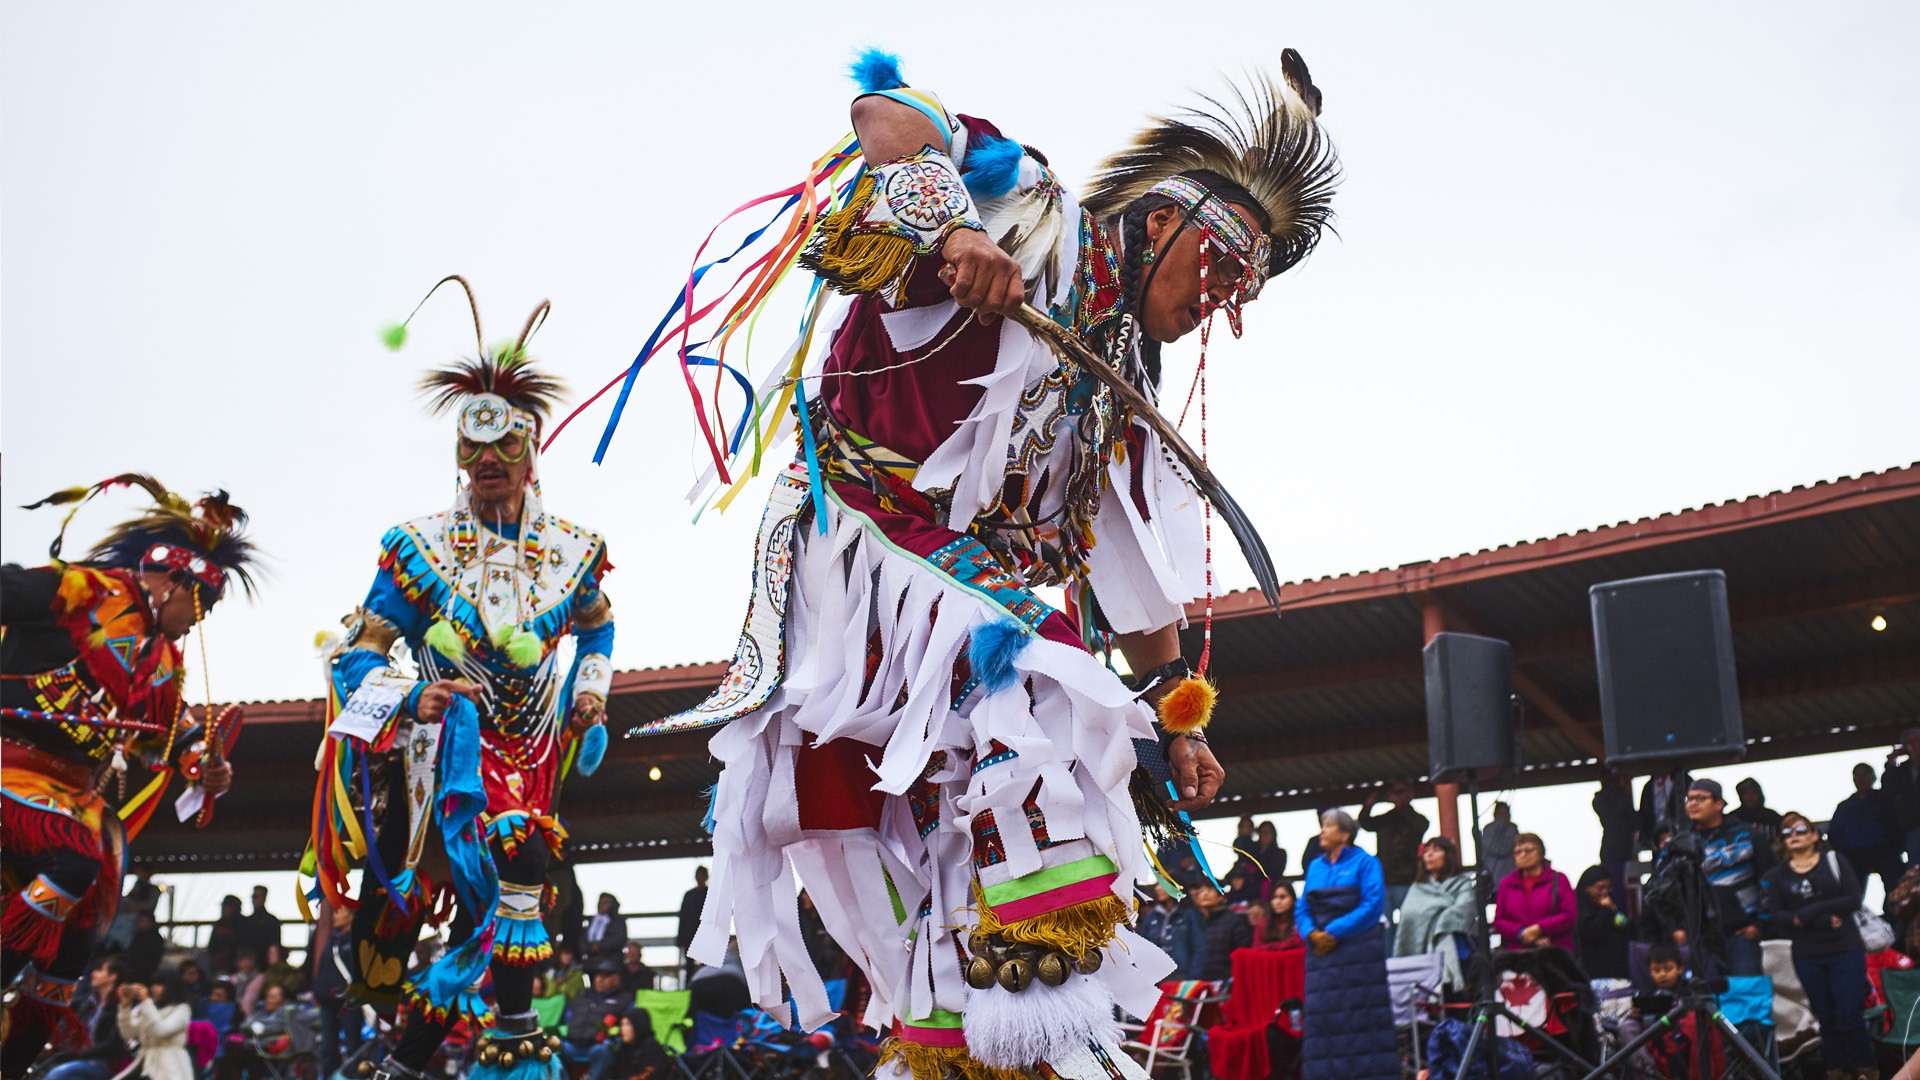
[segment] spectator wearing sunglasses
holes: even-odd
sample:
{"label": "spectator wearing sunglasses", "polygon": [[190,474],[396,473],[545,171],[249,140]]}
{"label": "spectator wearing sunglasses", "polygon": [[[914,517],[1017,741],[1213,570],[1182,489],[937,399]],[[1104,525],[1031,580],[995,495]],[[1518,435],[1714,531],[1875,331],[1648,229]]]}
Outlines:
{"label": "spectator wearing sunglasses", "polygon": [[1782,861],[1764,876],[1763,917],[1768,936],[1790,940],[1794,967],[1820,1025],[1822,1054],[1828,1075],[1858,1076],[1876,1063],[1863,1018],[1867,985],[1865,950],[1852,913],[1859,907],[1860,886],[1854,870],[1843,857],[1827,850],[1815,825],[1801,813],[1785,813],[1778,835]]}

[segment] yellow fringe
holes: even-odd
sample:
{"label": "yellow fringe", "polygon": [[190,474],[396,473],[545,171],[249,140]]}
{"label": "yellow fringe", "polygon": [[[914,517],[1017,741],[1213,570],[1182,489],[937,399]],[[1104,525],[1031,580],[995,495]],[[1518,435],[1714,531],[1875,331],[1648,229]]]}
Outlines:
{"label": "yellow fringe", "polygon": [[1217,688],[1208,678],[1195,676],[1187,678],[1160,699],[1156,710],[1165,729],[1173,734],[1202,730],[1209,723],[1218,695]]}
{"label": "yellow fringe", "polygon": [[1023,1080],[1025,1075],[1022,1071],[991,1068],[973,1059],[964,1047],[934,1047],[899,1038],[889,1038],[883,1041],[875,1074],[879,1075],[882,1067],[897,1059],[905,1065],[913,1080]]}
{"label": "yellow fringe", "polygon": [[819,275],[829,287],[846,294],[882,293],[893,290],[904,280],[916,255],[914,240],[881,232],[856,232],[876,197],[876,187],[871,173],[860,177],[846,205],[822,217],[799,259],[801,265]]}
{"label": "yellow fringe", "polygon": [[1077,959],[1110,945],[1118,927],[1127,923],[1129,914],[1125,902],[1110,893],[1093,900],[1005,925],[985,901],[977,880],[974,885],[980,932],[999,935],[1006,943],[1034,945],[1060,952]]}

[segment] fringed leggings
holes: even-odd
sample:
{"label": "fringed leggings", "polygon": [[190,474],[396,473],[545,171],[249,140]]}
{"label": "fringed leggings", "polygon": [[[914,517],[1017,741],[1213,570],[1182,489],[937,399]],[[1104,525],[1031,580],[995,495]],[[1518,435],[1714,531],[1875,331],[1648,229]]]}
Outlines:
{"label": "fringed leggings", "polygon": [[23,984],[23,1002],[12,1010],[6,1040],[0,1044],[0,1074],[8,1078],[21,1076],[49,1043],[73,1037],[73,1020],[70,1007],[56,1002],[82,977],[94,948],[97,928],[111,920],[118,903],[118,876],[102,856],[102,838],[88,825],[54,813],[27,808],[9,799],[5,808],[7,846],[0,874],[10,886],[0,926],[4,926],[4,945],[0,945],[0,986],[11,986],[24,970],[34,969],[29,981],[49,992],[36,998],[32,986]]}
{"label": "fringed leggings", "polygon": [[[422,1010],[409,1010],[392,1058],[400,1064],[417,1070],[429,1063],[458,1017],[451,1014],[437,1020]],[[541,838],[536,835],[519,844],[510,855],[497,839],[490,845],[502,885],[515,885],[538,888],[544,881],[550,852]],[[524,1014],[531,1009],[533,983],[538,964],[515,965],[505,962],[496,954],[489,967],[497,1016]],[[464,907],[456,913],[450,928],[448,948],[456,948],[472,936],[475,923]]]}

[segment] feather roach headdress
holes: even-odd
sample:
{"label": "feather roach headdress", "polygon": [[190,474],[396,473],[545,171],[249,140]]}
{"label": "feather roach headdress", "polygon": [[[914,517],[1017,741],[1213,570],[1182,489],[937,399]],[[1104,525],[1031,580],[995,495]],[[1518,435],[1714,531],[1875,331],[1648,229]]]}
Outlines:
{"label": "feather roach headdress", "polygon": [[515,431],[532,441],[555,406],[564,387],[558,380],[535,370],[526,351],[527,343],[550,311],[550,302],[542,301],[528,318],[517,341],[489,349],[485,344],[474,294],[468,282],[459,275],[450,275],[437,283],[404,322],[389,329],[384,340],[395,350],[405,345],[407,324],[439,287],[453,281],[460,286],[468,299],[479,350],[476,358],[464,359],[423,376],[420,386],[432,415],[458,410],[461,435],[477,442],[493,442]]}
{"label": "feather roach headdress", "polygon": [[1252,75],[1249,86],[1234,86],[1224,100],[1206,95],[1204,106],[1165,117],[1136,137],[1132,146],[1105,161],[1081,203],[1098,218],[1118,214],[1176,176],[1209,170],[1248,190],[1268,217],[1271,243],[1267,272],[1278,275],[1311,253],[1332,216],[1331,198],[1339,176],[1338,156],[1318,121],[1322,98],[1298,52],[1287,48],[1281,55],[1282,85],[1263,74]]}
{"label": "feather roach headdress", "polygon": [[248,515],[230,501],[227,491],[221,490],[190,503],[146,473],[124,473],[90,486],[64,489],[25,507],[29,510],[50,505],[72,505],[48,553],[59,563],[66,529],[80,508],[95,496],[120,487],[142,487],[154,500],[154,508],[113,528],[90,552],[86,561],[110,568],[133,570],[171,570],[186,573],[220,595],[229,579],[237,580],[250,598],[255,594],[256,548],[244,534]]}

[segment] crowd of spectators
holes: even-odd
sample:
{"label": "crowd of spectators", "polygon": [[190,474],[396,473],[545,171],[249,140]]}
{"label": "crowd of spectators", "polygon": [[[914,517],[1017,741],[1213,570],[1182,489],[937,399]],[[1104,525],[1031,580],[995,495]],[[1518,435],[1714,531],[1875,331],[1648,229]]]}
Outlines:
{"label": "crowd of spectators", "polygon": [[[1380,1002],[1353,990],[1384,974],[1388,958],[1438,954],[1456,994],[1483,942],[1505,958],[1555,950],[1595,983],[1633,979],[1656,990],[1635,996],[1622,1036],[1658,1017],[1679,973],[1693,968],[1738,977],[1762,973],[1762,940],[1783,938],[1820,1029],[1828,1076],[1869,1076],[1873,1057],[1862,1015],[1868,984],[1860,908],[1867,880],[1879,876],[1896,949],[1920,958],[1920,729],[1877,770],[1863,763],[1853,770],[1854,791],[1822,823],[1804,813],[1776,811],[1751,778],[1736,784],[1731,806],[1719,782],[1678,772],[1647,778],[1637,794],[1622,776],[1603,779],[1591,802],[1601,832],[1598,850],[1562,869],[1549,856],[1548,828],[1523,829],[1502,801],[1481,824],[1477,867],[1413,805],[1413,785],[1393,782],[1363,801],[1355,816],[1327,807],[1292,876],[1274,822],[1240,818],[1227,872],[1214,880],[1182,844],[1160,852],[1168,878],[1142,892],[1138,932],[1173,958],[1176,979],[1226,983],[1239,950],[1301,950],[1306,957],[1305,1059],[1314,1061],[1316,1030],[1335,1039],[1345,1066],[1366,1070],[1361,1055],[1377,1051]],[[152,1080],[188,1080],[208,1073],[182,1067],[191,1023],[203,1022],[218,1040],[212,1075],[228,1080],[258,1075],[262,1055],[299,1038],[304,1016],[327,1076],[375,1029],[347,993],[354,968],[348,912],[336,912],[295,963],[264,886],[254,888],[250,910],[228,895],[201,948],[181,957],[162,934],[157,907],[162,892],[144,875],[133,882],[84,991],[81,1012],[95,1047],[51,1069],[48,1080],[111,1080],[131,1063]],[[664,1052],[634,994],[657,983],[613,894],[601,893],[588,912],[578,902],[551,927],[558,948],[536,982],[536,997],[561,1003],[566,1036],[560,1057],[592,1080],[628,1080],[660,1065]],[[703,1011],[724,1016],[747,1006],[744,973],[733,954],[721,965],[670,972]],[[849,976],[851,967],[802,893],[801,926],[823,978]],[[705,901],[707,870],[700,868],[680,907],[675,942],[685,956]],[[1676,876],[1660,871],[1680,849],[1698,869],[1702,909],[1690,912]]]}
{"label": "crowd of spectators", "polygon": [[[250,1080],[287,1074],[272,1059],[309,1056],[328,1078],[381,1027],[370,1010],[348,997],[357,965],[352,942],[352,911],[330,910],[326,927],[303,927],[304,947],[288,949],[282,920],[268,909],[268,887],[254,887],[249,911],[238,896],[226,896],[197,947],[183,948],[163,934],[158,907],[166,892],[143,874],[132,882],[76,1000],[76,1012],[89,1033],[90,1049],[58,1056],[41,1067],[42,1080],[113,1080],[122,1076],[155,1080]],[[553,957],[536,978],[536,997],[553,1002],[568,1031],[560,1056],[602,1080],[664,1075],[663,1054],[645,1010],[634,1009],[636,992],[655,988],[656,974],[629,933],[616,896],[601,893],[591,913],[569,920],[565,908],[548,914],[548,929],[556,944]],[[681,972],[679,980],[715,1008],[745,1006],[745,973],[732,955],[726,966]],[[701,866],[681,908],[676,942],[689,944],[704,900],[707,870]],[[845,964],[844,954],[824,955],[832,937],[803,913],[803,927],[813,927],[809,950],[820,950],[824,964]],[[413,971],[433,961],[443,945],[431,935],[416,949]]]}
{"label": "crowd of spectators", "polygon": [[[1599,848],[1562,869],[1549,857],[1548,829],[1517,826],[1507,803],[1496,803],[1482,826],[1478,870],[1412,806],[1413,786],[1394,782],[1363,802],[1356,818],[1332,807],[1321,812],[1322,829],[1302,845],[1301,879],[1285,879],[1288,853],[1276,845],[1273,822],[1241,818],[1231,866],[1218,890],[1177,845],[1161,852],[1162,864],[1186,894],[1177,901],[1157,885],[1143,894],[1140,931],[1174,958],[1177,978],[1217,981],[1229,978],[1239,948],[1306,950],[1306,1061],[1314,1061],[1316,965],[1324,969],[1344,951],[1369,952],[1363,938],[1378,926],[1388,955],[1441,954],[1455,992],[1467,993],[1462,973],[1480,945],[1481,919],[1497,963],[1524,968],[1526,954],[1560,955],[1594,986],[1654,986],[1654,993],[1634,993],[1618,1034],[1624,1040],[1665,1013],[1685,972],[1735,978],[1764,975],[1762,942],[1782,939],[1821,1036],[1820,1054],[1828,1077],[1877,1077],[1866,1019],[1874,919],[1887,923],[1898,955],[1875,963],[1905,966],[1920,957],[1920,729],[1909,733],[1879,771],[1864,762],[1853,770],[1853,793],[1821,819],[1769,806],[1759,782],[1744,778],[1728,794],[1719,782],[1681,772],[1649,777],[1636,790],[1626,777],[1608,775],[1591,799],[1600,830]],[[1363,1001],[1340,998],[1345,1028],[1334,1034],[1348,1049],[1368,1032],[1351,1018],[1370,1015]],[[1866,884],[1877,874],[1886,894],[1882,910],[1863,911]],[[1643,1061],[1653,1073],[1681,1065],[1658,1054],[1658,1039]],[[1349,955],[1342,976],[1350,987],[1357,961]],[[1688,892],[1703,898],[1689,913]]]}

